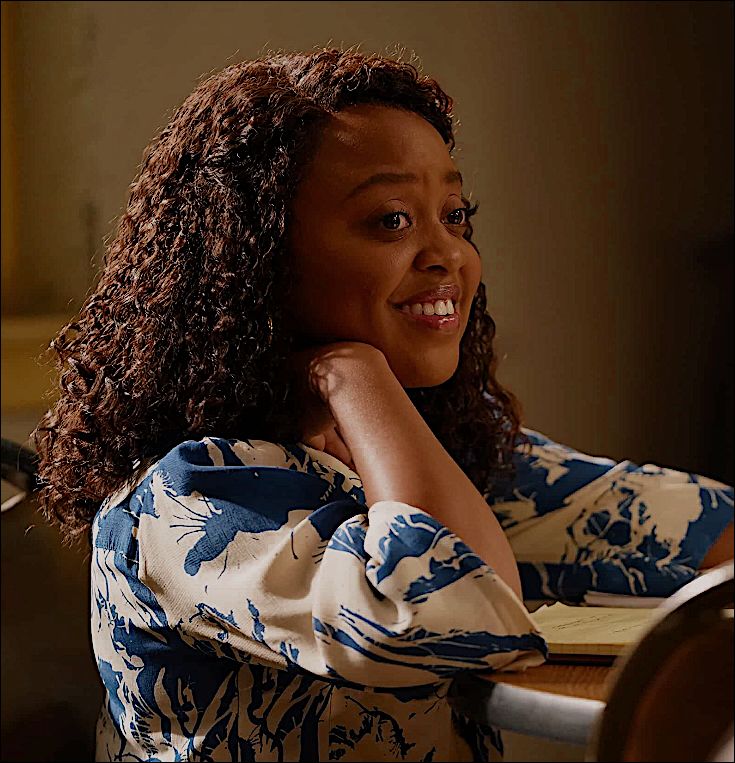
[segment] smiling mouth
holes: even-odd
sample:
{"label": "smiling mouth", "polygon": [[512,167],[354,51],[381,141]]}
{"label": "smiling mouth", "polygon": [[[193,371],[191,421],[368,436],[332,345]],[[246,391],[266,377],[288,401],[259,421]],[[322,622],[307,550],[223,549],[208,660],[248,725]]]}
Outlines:
{"label": "smiling mouth", "polygon": [[392,307],[413,325],[421,328],[425,328],[447,334],[453,334],[459,329],[460,323],[460,316],[459,307],[452,304],[451,309],[454,311],[450,314],[428,314],[425,310],[425,306],[422,306],[422,310],[419,314],[414,306],[404,305],[400,306],[395,305]]}

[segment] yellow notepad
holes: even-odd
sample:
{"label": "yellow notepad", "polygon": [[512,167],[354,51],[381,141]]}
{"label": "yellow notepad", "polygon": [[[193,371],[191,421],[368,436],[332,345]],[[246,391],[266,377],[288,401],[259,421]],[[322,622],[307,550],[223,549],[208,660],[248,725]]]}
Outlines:
{"label": "yellow notepad", "polygon": [[533,613],[532,617],[549,645],[549,661],[583,661],[587,658],[598,658],[590,661],[610,661],[620,654],[627,646],[638,641],[650,626],[658,612],[654,609],[586,606],[568,606],[558,602],[548,606],[544,606]]}

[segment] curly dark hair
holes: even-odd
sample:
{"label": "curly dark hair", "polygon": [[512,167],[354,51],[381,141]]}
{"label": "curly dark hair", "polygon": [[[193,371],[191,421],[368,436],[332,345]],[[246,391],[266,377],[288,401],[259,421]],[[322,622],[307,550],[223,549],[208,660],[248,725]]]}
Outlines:
{"label": "curly dark hair", "polygon": [[[319,131],[332,114],[354,104],[378,104],[409,110],[429,121],[453,151],[452,102],[435,80],[421,74],[413,65],[381,56],[329,49],[307,54],[278,54],[230,66],[200,84],[146,149],[139,173],[131,186],[128,204],[108,245],[101,274],[78,314],[51,342],[59,373],[60,396],[33,433],[40,457],[41,507],[48,521],[59,524],[68,542],[86,532],[102,501],[136,473],[184,440],[210,436],[299,441],[288,361],[295,345],[287,326],[289,267],[287,236],[291,204]],[[483,284],[474,299],[456,373],[442,386],[407,391],[439,440],[482,493],[512,469],[511,451],[521,431],[518,403],[495,379],[494,324],[487,311]]]}

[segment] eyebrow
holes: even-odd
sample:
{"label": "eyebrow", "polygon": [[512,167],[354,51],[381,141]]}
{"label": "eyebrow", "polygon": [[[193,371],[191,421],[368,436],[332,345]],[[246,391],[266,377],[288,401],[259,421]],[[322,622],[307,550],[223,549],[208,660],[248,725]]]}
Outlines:
{"label": "eyebrow", "polygon": [[[346,198],[348,200],[367,189],[376,185],[414,183],[419,181],[419,177],[412,173],[404,173],[383,172],[372,175],[360,183],[350,192]],[[460,172],[455,169],[446,173],[444,177],[444,181],[447,185],[458,182],[462,185],[463,180]]]}

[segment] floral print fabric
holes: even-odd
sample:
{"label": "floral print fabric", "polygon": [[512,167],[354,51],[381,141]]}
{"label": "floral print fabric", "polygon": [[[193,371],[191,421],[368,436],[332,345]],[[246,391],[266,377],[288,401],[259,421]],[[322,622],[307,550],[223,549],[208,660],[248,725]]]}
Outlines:
{"label": "floral print fabric", "polygon": [[[517,670],[542,663],[547,649],[523,603],[466,543],[421,509],[389,500],[367,507],[359,476],[335,458],[303,445],[209,438],[182,443],[102,506],[93,525],[92,638],[106,699],[97,728],[97,760],[372,760],[497,760],[502,746],[498,734],[454,715],[445,697],[452,677],[462,671]],[[588,589],[662,595],[683,585],[733,514],[732,489],[693,475],[590,458],[529,432],[531,451],[519,449],[517,479],[487,498],[515,548],[527,598],[579,598]]]}

